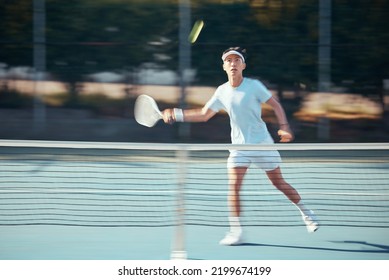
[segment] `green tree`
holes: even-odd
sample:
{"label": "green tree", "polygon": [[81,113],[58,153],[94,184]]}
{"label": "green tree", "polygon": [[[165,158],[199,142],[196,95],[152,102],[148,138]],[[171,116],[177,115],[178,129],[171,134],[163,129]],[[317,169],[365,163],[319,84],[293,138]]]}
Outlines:
{"label": "green tree", "polygon": [[375,93],[381,89],[383,79],[389,78],[389,57],[388,53],[389,49],[389,22],[387,18],[389,11],[389,2],[380,0],[366,1],[336,0],[333,15],[333,81],[337,84],[342,84],[346,81],[347,85],[353,90],[369,93]]}
{"label": "green tree", "polygon": [[20,0],[16,1],[0,0],[0,16],[1,20],[0,31],[0,61],[10,66],[28,66],[32,65],[32,9],[31,0]]}
{"label": "green tree", "polygon": [[[46,0],[47,14],[47,69],[55,78],[70,84],[71,92],[77,93],[77,82],[85,80],[85,75],[101,71],[111,71],[120,72],[135,69],[145,63],[153,63],[157,68],[178,71],[178,0]],[[197,72],[196,84],[216,85],[225,80],[225,74],[217,66],[222,64],[219,55],[222,50],[232,45],[241,45],[247,48],[249,55],[247,75],[254,76],[281,88],[288,88],[301,83],[314,90],[317,80],[318,1],[306,0],[271,1],[257,0],[192,0],[192,21],[202,18],[205,22],[205,26],[198,40],[192,47],[192,66]],[[387,16],[389,9],[389,1],[381,0],[366,1],[358,0],[333,0],[332,10],[332,78],[335,85],[342,85],[345,80],[354,91],[376,91],[382,87],[382,80],[388,77],[388,52],[389,32]],[[0,61],[10,66],[32,65],[32,0],[20,0],[16,1],[0,0],[0,14],[2,21],[0,28]]]}
{"label": "green tree", "polygon": [[66,2],[58,0],[48,0],[48,31],[47,36],[50,43],[48,54],[48,69],[60,79],[69,83],[73,99],[77,98],[77,82],[82,81],[85,75],[102,71],[121,71],[138,67],[143,63],[156,60],[155,54],[162,49],[154,47],[152,42],[157,44],[169,39],[170,33],[174,28],[176,18],[171,16],[176,10],[176,5],[166,4],[155,5],[151,3],[139,1],[81,1],[71,0]]}

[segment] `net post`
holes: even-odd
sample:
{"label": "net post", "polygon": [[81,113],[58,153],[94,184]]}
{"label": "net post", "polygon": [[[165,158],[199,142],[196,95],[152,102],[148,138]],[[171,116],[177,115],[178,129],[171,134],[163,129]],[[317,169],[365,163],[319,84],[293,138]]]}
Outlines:
{"label": "net post", "polygon": [[171,260],[187,260],[187,253],[185,249],[185,234],[184,230],[185,224],[185,199],[184,201],[185,183],[187,170],[186,169],[186,164],[188,157],[188,150],[183,147],[176,151],[176,157],[178,166],[177,179],[177,186],[176,201],[177,205],[176,216],[175,235],[173,241],[171,256]]}

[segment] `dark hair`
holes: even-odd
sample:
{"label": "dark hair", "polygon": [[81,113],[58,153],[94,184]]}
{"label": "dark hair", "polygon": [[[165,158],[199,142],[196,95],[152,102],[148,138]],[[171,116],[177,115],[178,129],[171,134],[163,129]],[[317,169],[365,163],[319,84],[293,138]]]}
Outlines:
{"label": "dark hair", "polygon": [[231,47],[227,49],[223,52],[222,56],[223,55],[228,52],[231,51],[236,51],[240,53],[244,58],[246,61],[247,56],[246,49],[241,47]]}

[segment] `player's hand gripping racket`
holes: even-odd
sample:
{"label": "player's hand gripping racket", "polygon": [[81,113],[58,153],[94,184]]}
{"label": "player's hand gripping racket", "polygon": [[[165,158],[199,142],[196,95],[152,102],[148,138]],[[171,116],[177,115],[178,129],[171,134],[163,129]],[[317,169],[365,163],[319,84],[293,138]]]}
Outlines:
{"label": "player's hand gripping racket", "polygon": [[147,95],[140,95],[136,100],[135,104],[134,113],[135,119],[138,123],[147,127],[153,127],[161,118],[162,120],[162,114],[160,110],[159,109],[157,104],[153,98]]}

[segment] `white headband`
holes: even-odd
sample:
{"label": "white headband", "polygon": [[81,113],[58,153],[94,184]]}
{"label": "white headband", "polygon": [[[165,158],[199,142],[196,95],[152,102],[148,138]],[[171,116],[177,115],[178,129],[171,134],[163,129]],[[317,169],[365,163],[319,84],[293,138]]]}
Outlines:
{"label": "white headband", "polygon": [[234,50],[230,50],[232,51],[229,51],[222,55],[222,60],[224,61],[227,57],[228,56],[232,54],[238,55],[242,60],[244,63],[245,61],[244,56],[239,52]]}

